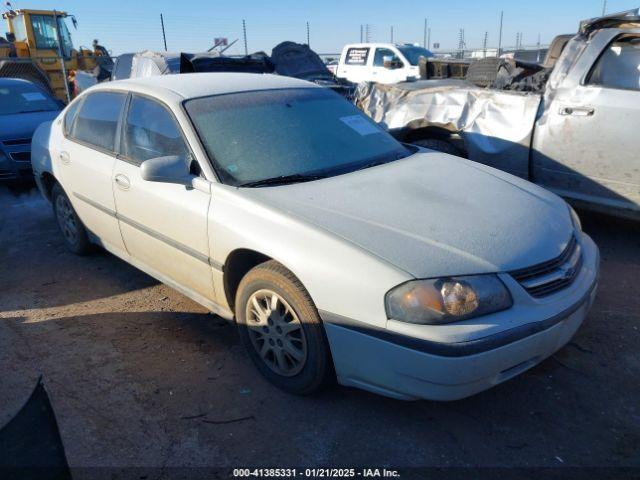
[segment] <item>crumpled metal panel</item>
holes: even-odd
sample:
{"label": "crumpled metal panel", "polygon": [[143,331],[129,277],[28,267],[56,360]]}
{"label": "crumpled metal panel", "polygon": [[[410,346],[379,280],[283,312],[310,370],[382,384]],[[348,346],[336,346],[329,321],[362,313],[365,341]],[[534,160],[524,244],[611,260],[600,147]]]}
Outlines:
{"label": "crumpled metal panel", "polygon": [[180,73],[180,54],[172,53],[158,53],[147,50],[142,52],[135,54],[132,60],[130,78],[144,78],[152,76]]}
{"label": "crumpled metal panel", "polygon": [[465,142],[469,158],[515,174],[524,178],[528,178],[528,160],[533,128],[541,98],[540,94],[480,88],[461,80],[447,79],[443,80],[428,80],[391,85],[373,84],[361,84],[358,89],[356,104],[370,117],[390,130],[412,128],[436,127],[460,134]]}

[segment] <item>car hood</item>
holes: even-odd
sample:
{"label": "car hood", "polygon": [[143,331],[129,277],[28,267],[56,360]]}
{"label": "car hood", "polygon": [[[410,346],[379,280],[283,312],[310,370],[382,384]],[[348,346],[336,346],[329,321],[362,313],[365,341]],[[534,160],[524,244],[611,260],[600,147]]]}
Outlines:
{"label": "car hood", "polygon": [[[560,254],[571,237],[573,228],[567,205],[560,198],[528,182],[480,164],[437,152],[415,154],[405,159],[347,174],[311,182],[272,187],[238,189],[241,194],[337,235],[418,278],[508,271],[529,266],[554,258]],[[314,254],[310,245],[309,255]]]}
{"label": "car hood", "polygon": [[30,139],[37,127],[43,122],[53,120],[59,113],[59,111],[46,111],[44,112],[37,112],[18,114],[4,115],[0,115],[0,141],[18,139]]}

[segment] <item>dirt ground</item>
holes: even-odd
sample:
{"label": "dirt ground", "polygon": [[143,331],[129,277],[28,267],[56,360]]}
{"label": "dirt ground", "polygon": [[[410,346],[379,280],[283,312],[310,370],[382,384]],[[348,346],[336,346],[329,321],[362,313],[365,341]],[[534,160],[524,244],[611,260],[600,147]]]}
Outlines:
{"label": "dirt ground", "polygon": [[471,398],[450,403],[396,401],[357,390],[337,386],[318,396],[307,398],[293,397],[272,387],[257,373],[241,346],[234,327],[188,299],[102,250],[83,258],[67,253],[48,205],[34,189],[0,189],[0,427],[13,417],[31,393],[40,374],[53,406],[70,467],[137,467],[154,472],[150,478],[164,478],[173,466],[388,466],[534,467],[589,466],[640,467],[640,297],[637,283],[640,276],[640,225],[582,211],[583,225],[602,250],[600,290],[590,315],[571,343],[550,359],[513,380]]}

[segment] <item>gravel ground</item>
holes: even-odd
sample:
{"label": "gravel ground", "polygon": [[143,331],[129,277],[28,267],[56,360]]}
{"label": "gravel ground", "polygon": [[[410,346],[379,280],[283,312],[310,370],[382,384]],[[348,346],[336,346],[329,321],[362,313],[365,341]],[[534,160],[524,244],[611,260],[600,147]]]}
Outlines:
{"label": "gravel ground", "polygon": [[234,327],[185,297],[102,250],[83,258],[66,252],[49,207],[34,189],[4,189],[0,189],[0,426],[6,423],[28,398],[40,375],[52,401],[70,467],[137,467],[154,472],[154,478],[164,478],[173,467],[300,466],[450,466],[473,467],[640,466],[640,296],[635,289],[640,273],[640,225],[582,212],[584,227],[601,248],[602,266],[599,293],[589,317],[570,344],[539,366],[493,389],[464,400],[450,403],[396,401],[353,389],[336,386],[315,398],[292,397],[270,386],[253,367],[240,344]]}

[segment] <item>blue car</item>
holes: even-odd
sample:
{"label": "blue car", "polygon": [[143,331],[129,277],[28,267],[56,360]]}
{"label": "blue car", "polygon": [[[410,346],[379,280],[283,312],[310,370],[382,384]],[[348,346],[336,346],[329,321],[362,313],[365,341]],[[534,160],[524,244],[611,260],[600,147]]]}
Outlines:
{"label": "blue car", "polygon": [[0,180],[15,180],[31,178],[32,174],[30,158],[31,154],[31,140],[34,132],[41,123],[53,120],[64,106],[49,93],[33,83],[26,80],[10,78],[0,78]]}

